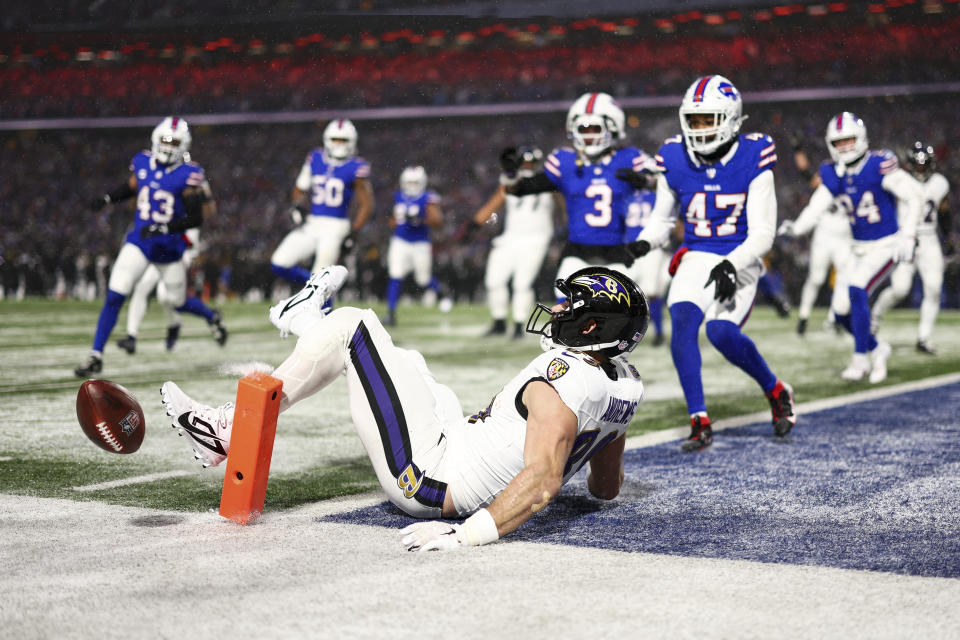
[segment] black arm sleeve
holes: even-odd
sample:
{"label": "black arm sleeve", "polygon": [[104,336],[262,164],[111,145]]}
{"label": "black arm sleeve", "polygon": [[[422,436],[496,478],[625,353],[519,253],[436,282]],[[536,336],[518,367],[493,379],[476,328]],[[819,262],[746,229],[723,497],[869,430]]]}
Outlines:
{"label": "black arm sleeve", "polygon": [[951,234],[952,228],[951,210],[947,207],[941,207],[937,213],[937,222],[940,233],[943,238],[947,238]]}
{"label": "black arm sleeve", "polygon": [[506,188],[507,193],[519,196],[559,190],[542,171],[532,177],[520,179],[515,185]]}
{"label": "black arm sleeve", "polygon": [[201,227],[203,220],[203,204],[206,199],[203,193],[198,191],[192,191],[182,196],[186,216],[177,220],[172,221],[168,226],[169,233],[174,233],[181,232],[192,228]]}
{"label": "black arm sleeve", "polygon": [[124,182],[124,183],[107,194],[108,202],[111,203],[119,202],[130,198],[136,195],[136,190],[130,187],[129,182]]}

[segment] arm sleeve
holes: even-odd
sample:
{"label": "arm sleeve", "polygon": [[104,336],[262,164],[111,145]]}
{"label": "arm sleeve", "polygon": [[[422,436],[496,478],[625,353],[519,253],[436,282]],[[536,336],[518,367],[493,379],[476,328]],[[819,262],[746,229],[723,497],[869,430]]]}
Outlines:
{"label": "arm sleeve", "polygon": [[674,226],[675,217],[674,213],[676,206],[676,196],[664,176],[660,175],[657,179],[656,195],[654,207],[650,215],[649,222],[638,236],[637,240],[641,239],[649,242],[652,247],[658,247],[666,245],[669,240],[670,234]]}
{"label": "arm sleeve", "polygon": [[301,191],[305,193],[309,193],[311,189],[311,181],[312,173],[308,157],[302,166],[295,183],[295,186]]}
{"label": "arm sleeve", "polygon": [[902,169],[896,169],[882,178],[881,187],[895,196],[898,201],[898,205],[900,228],[900,233],[907,237],[915,237],[917,225],[920,219],[924,197],[923,191],[918,182]]}
{"label": "arm sleeve", "polygon": [[508,188],[508,192],[513,195],[520,196],[558,190],[552,181],[548,178],[544,172],[542,172],[528,178],[522,178],[514,185]]}
{"label": "arm sleeve", "polygon": [[203,191],[192,190],[182,196],[183,203],[186,216],[173,221],[168,226],[169,233],[175,233],[184,231],[188,229],[200,227],[203,221],[203,210],[202,206],[205,200]]}
{"label": "arm sleeve", "polygon": [[739,270],[759,260],[772,248],[776,230],[777,206],[773,174],[769,169],[758,174],[751,182],[748,189],[746,204],[747,228],[747,238],[727,256],[728,260]]}
{"label": "arm sleeve", "polygon": [[834,200],[834,196],[825,185],[821,183],[813,192],[807,205],[801,212],[797,218],[794,225],[794,234],[800,236],[811,232],[817,224],[823,214],[828,211]]}

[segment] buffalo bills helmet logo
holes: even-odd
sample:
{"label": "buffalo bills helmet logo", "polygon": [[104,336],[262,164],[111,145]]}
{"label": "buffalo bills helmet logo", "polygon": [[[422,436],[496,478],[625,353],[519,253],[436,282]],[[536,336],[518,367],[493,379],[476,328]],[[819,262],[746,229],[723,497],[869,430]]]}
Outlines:
{"label": "buffalo bills helmet logo", "polygon": [[580,276],[572,280],[572,284],[580,285],[589,289],[592,293],[592,297],[604,296],[613,301],[623,302],[626,306],[630,304],[630,297],[628,291],[619,281],[612,277],[601,274],[587,275]]}
{"label": "buffalo bills helmet logo", "polygon": [[739,96],[737,89],[729,82],[722,82],[718,85],[717,89],[721,94],[734,100],[738,98]]}

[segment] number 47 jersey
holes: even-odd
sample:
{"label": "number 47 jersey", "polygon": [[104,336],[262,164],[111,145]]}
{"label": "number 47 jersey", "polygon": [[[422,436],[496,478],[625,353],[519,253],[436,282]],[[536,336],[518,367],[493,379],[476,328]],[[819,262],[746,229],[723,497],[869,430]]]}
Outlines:
{"label": "number 47 jersey", "polygon": [[656,157],[658,169],[677,198],[680,212],[684,217],[684,246],[694,250],[726,255],[746,240],[748,230],[746,206],[750,183],[760,174],[775,167],[777,159],[775,144],[771,137],[761,133],[739,134],[736,149],[724,159],[712,164],[697,164],[690,158],[680,135],[667,139],[661,147]]}

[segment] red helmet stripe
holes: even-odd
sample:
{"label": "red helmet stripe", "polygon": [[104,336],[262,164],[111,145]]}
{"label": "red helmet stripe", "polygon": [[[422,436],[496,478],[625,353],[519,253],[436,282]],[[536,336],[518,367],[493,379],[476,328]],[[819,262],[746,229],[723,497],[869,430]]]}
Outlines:
{"label": "red helmet stripe", "polygon": [[176,131],[178,123],[179,119],[178,117],[173,117],[172,122],[171,128]]}
{"label": "red helmet stripe", "polygon": [[595,106],[595,104],[599,94],[594,92],[590,97],[585,108],[585,114],[592,114]]}
{"label": "red helmet stripe", "polygon": [[706,76],[700,80],[694,92],[693,101],[696,102],[702,102],[705,89],[707,85],[712,78],[712,76]]}
{"label": "red helmet stripe", "polygon": [[837,116],[836,127],[836,128],[839,133],[842,129],[843,117],[844,113],[842,113]]}

